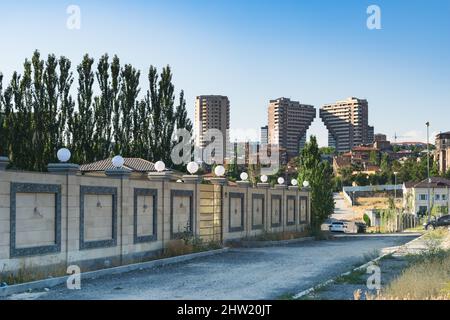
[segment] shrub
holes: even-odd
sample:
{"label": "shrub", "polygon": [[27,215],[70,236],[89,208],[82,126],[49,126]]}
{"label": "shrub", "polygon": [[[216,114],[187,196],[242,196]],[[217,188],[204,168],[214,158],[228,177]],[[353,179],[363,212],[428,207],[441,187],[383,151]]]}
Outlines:
{"label": "shrub", "polygon": [[367,227],[371,227],[371,221],[368,215],[366,214],[364,214],[363,219],[367,226]]}

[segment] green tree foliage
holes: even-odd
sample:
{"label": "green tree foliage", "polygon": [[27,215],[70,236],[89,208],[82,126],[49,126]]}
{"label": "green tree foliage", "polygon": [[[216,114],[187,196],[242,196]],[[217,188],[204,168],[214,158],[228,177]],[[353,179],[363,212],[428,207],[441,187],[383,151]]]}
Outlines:
{"label": "green tree foliage", "polygon": [[333,176],[332,169],[329,163],[321,160],[321,154],[317,142],[316,137],[312,136],[310,140],[302,150],[299,159],[299,168],[298,179],[300,182],[307,181],[310,183],[311,192],[312,228],[319,231],[321,224],[334,212],[333,187]]}
{"label": "green tree foliage", "polygon": [[86,54],[76,69],[78,81],[76,99],[72,99],[71,92],[74,79],[70,60],[50,54],[46,60],[42,59],[39,52],[35,51],[31,59],[25,59],[23,73],[14,72],[7,86],[3,90],[3,76],[0,72],[0,155],[9,156],[13,167],[19,169],[45,171],[48,163],[56,161],[56,150],[65,145],[72,151],[72,161],[76,163],[86,163],[106,158],[116,154],[132,157],[139,157],[153,161],[162,160],[171,167],[170,153],[174,143],[173,136],[174,128],[185,128],[192,132],[192,123],[187,116],[186,105],[183,90],[179,97],[179,104],[175,106],[175,97],[170,66],[165,67],[160,76],[152,65],[149,72],[149,89],[145,97],[139,99],[140,89],[139,83],[140,71],[128,64],[122,67],[116,55],[111,61],[106,53],[95,63],[94,59]]}
{"label": "green tree foliage", "polygon": [[372,164],[377,165],[379,165],[379,161],[378,154],[376,151],[371,151],[369,156],[369,160]]}
{"label": "green tree foliage", "polygon": [[339,173],[341,177],[342,185],[345,186],[351,186],[353,181],[353,167],[349,166],[347,166],[339,169]]}
{"label": "green tree foliage", "polygon": [[336,153],[336,149],[332,147],[322,147],[318,150],[320,150],[321,154],[326,155],[334,155]]}
{"label": "green tree foliage", "polygon": [[7,133],[5,125],[5,113],[4,109],[3,92],[3,75],[4,74],[0,73],[0,156],[8,154],[6,142],[7,142],[6,135]]}

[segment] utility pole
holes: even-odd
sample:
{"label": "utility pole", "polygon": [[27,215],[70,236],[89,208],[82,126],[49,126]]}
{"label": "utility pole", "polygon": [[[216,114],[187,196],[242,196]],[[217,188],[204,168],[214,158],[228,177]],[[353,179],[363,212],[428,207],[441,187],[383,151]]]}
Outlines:
{"label": "utility pole", "polygon": [[428,222],[432,221],[431,220],[431,201],[430,186],[431,182],[430,171],[430,157],[429,138],[429,131],[430,123],[428,122],[426,123],[427,129],[427,173],[428,181],[427,179],[428,193]]}
{"label": "utility pole", "polygon": [[394,186],[394,203],[396,203],[397,199],[397,178],[398,172],[395,171],[394,174],[394,178],[395,176],[394,181],[395,179]]}

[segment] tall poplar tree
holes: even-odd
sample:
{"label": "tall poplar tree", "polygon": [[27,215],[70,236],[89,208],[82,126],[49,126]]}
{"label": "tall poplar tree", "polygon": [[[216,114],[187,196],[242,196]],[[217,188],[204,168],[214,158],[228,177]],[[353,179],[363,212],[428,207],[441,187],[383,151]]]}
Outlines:
{"label": "tall poplar tree", "polygon": [[[56,156],[57,149],[63,146],[68,147],[72,153],[71,161],[82,164],[106,158],[113,154],[132,157],[141,157],[151,161],[164,160],[169,167],[171,165],[170,152],[175,142],[172,139],[175,128],[184,128],[192,132],[192,122],[188,120],[183,90],[180,94],[178,105],[175,106],[175,93],[170,66],[164,67],[160,75],[152,65],[149,70],[149,88],[145,97],[139,101],[140,89],[139,85],[140,71],[128,64],[121,67],[119,58],[115,55],[110,63],[108,54],[102,55],[95,68],[93,58],[86,54],[76,69],[78,77],[76,100],[71,97],[71,90],[74,79],[71,61],[63,56],[58,59],[51,53],[46,59],[42,59],[39,51],[35,51],[30,59],[25,60],[22,74],[14,72],[7,86],[3,88],[3,77],[0,73],[0,154],[9,156],[13,167],[19,169],[45,171],[49,162],[57,161]],[[93,92],[98,86],[98,95]]]}
{"label": "tall poplar tree", "polygon": [[73,116],[75,104],[70,94],[70,90],[74,80],[73,77],[73,73],[69,70],[71,70],[71,64],[70,60],[65,57],[61,57],[59,60],[59,76],[58,87],[60,106],[59,129],[59,135],[60,133],[59,142],[60,145],[71,146],[72,142],[72,138],[71,133],[73,129]]}
{"label": "tall poplar tree", "polygon": [[320,230],[321,224],[334,212],[333,185],[333,171],[329,163],[321,160],[321,154],[318,147],[317,141],[315,136],[311,136],[310,140],[302,150],[299,159],[299,170],[298,179],[300,182],[307,181],[310,183],[311,193],[311,206],[312,228],[316,231]]}
{"label": "tall poplar tree", "polygon": [[140,91],[139,86],[139,82],[140,72],[133,68],[132,65],[126,64],[121,72],[121,77],[120,102],[121,117],[120,140],[115,142],[120,144],[122,156],[133,156],[133,135],[134,131],[133,124],[134,126],[133,120],[134,110],[137,103],[137,98]]}
{"label": "tall poplar tree", "polygon": [[77,163],[88,163],[96,160],[92,139],[94,133],[95,123],[93,115],[92,101],[93,99],[93,91],[92,87],[94,82],[94,74],[92,70],[92,66],[95,61],[86,54],[81,63],[77,68],[78,74],[78,92],[77,96],[78,106],[78,110],[74,115],[73,135],[74,159]]}
{"label": "tall poplar tree", "polygon": [[94,114],[96,125],[93,140],[95,156],[98,159],[102,159],[106,158],[111,154],[112,140],[112,127],[113,105],[112,89],[110,79],[110,69],[109,58],[107,53],[100,58],[97,69],[96,76],[100,91],[100,96],[95,97],[94,102]]}
{"label": "tall poplar tree", "polygon": [[3,87],[3,75],[4,74],[0,73],[0,156],[6,156],[8,155],[7,146],[7,139],[6,134],[7,134],[5,126],[5,112],[4,108]]}

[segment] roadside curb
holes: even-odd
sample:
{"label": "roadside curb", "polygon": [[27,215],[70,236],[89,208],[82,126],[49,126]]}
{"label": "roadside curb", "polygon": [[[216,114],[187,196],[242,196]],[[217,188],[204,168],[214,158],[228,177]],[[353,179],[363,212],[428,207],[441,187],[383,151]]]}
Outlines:
{"label": "roadside curb", "polygon": [[[341,238],[345,238],[368,237],[402,237],[402,236],[406,237],[417,236],[419,237],[423,235],[422,233],[414,232],[410,233],[401,233],[381,234],[372,234],[368,233],[362,234],[337,234],[332,236],[337,239]],[[417,240],[417,238],[413,240],[411,241]]]}
{"label": "roadside curb", "polygon": [[305,242],[310,241],[314,241],[314,237],[303,237],[305,238],[300,238],[287,240],[271,241],[241,241],[240,243],[240,247],[243,248],[254,248],[271,247],[287,245],[297,243]]}
{"label": "roadside curb", "polygon": [[327,286],[334,283],[338,278],[350,275],[352,272],[361,270],[362,269],[367,269],[367,267],[373,264],[387,256],[393,254],[397,252],[402,248],[419,240],[427,234],[424,234],[400,246],[392,247],[394,250],[390,252],[387,252],[368,262],[349,271],[343,273],[335,277],[324,282],[314,286],[297,294],[292,297],[295,300],[299,299],[317,290]]}
{"label": "roadside curb", "polygon": [[[225,246],[225,248],[189,254],[167,258],[145,262],[127,265],[81,273],[81,279],[86,280],[91,280],[103,276],[113,275],[125,273],[133,271],[149,269],[161,266],[169,265],[183,262],[198,258],[211,256],[227,252],[231,249]],[[23,283],[0,288],[0,297],[5,297],[13,294],[22,293],[30,290],[45,289],[57,286],[66,283],[70,275],[59,277],[46,279]]]}

